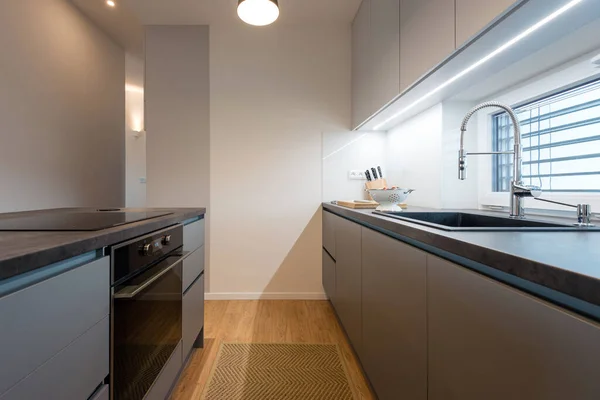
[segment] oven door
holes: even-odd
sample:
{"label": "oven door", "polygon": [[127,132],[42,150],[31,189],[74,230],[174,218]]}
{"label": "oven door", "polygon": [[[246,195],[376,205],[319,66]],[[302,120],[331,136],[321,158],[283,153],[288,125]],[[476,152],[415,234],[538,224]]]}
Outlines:
{"label": "oven door", "polygon": [[130,400],[143,399],[182,338],[182,256],[178,254],[167,258],[138,275],[114,287],[113,304],[112,357],[111,386],[114,400]]}

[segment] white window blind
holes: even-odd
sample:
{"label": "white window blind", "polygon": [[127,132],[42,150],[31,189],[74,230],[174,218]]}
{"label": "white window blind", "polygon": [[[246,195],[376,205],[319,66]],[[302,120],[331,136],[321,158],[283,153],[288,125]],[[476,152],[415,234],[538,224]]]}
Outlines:
{"label": "white window blind", "polygon": [[[517,115],[520,121],[523,151],[523,181],[527,184],[541,185],[544,192],[600,192],[600,79],[516,108]],[[508,151],[513,149],[514,138],[508,114],[501,113],[493,115],[493,151]],[[498,192],[506,192],[510,190],[513,155],[495,155],[493,161],[493,191]]]}

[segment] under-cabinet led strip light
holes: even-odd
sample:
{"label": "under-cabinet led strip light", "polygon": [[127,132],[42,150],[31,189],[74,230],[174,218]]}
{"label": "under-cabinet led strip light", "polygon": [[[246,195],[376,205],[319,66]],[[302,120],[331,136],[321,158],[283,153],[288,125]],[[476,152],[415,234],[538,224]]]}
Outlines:
{"label": "under-cabinet led strip light", "polygon": [[440,91],[477,68],[511,47],[515,44],[566,12],[584,0],[573,0],[541,20],[490,53],[454,76],[442,84],[426,94],[411,104],[374,127],[374,130],[378,130],[390,122],[397,118]]}

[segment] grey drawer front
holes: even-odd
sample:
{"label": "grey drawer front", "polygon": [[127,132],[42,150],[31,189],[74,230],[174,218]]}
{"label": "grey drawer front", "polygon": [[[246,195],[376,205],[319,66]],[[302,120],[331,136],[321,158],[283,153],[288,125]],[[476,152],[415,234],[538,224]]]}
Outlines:
{"label": "grey drawer front", "polygon": [[94,394],[90,399],[91,400],[109,400],[109,386],[107,385],[102,385]]}
{"label": "grey drawer front", "polygon": [[105,257],[0,298],[0,361],[0,395],[50,359],[109,314],[109,296],[110,292],[109,275],[109,257]]}
{"label": "grey drawer front", "polygon": [[159,376],[156,380],[144,399],[145,400],[163,400],[167,399],[172,387],[174,386],[176,378],[178,377],[179,371],[182,365],[182,345],[181,341],[173,353]]}
{"label": "grey drawer front", "polygon": [[331,213],[324,210],[323,213],[323,218],[322,225],[323,223],[322,232],[322,236],[323,246],[331,256],[335,259],[336,255],[335,230],[335,221],[338,217]]}
{"label": "grey drawer front", "polygon": [[[0,397],[1,400],[23,400],[46,399],[50,400],[79,399],[86,399],[90,397],[97,387],[109,373],[109,317],[107,316],[76,340]],[[43,341],[43,337],[37,339]]]}
{"label": "grey drawer front", "polygon": [[183,342],[183,358],[185,359],[191,350],[194,342],[202,328],[204,323],[204,275],[202,275],[190,288],[185,294],[183,298],[182,328]]}
{"label": "grey drawer front", "polygon": [[183,251],[193,251],[200,247],[204,245],[205,239],[205,221],[206,220],[202,219],[198,221],[184,226],[184,238]]}
{"label": "grey drawer front", "polygon": [[183,275],[182,290],[185,292],[188,288],[198,277],[204,271],[205,255],[205,246],[203,246],[187,256],[183,261]]}

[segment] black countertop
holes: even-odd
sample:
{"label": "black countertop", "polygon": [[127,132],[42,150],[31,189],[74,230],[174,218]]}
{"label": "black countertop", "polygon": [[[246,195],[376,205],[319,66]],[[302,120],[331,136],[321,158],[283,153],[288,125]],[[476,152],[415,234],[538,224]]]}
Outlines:
{"label": "black countertop", "polygon": [[[490,269],[484,272],[491,276],[497,271],[507,276],[516,278],[525,284],[515,284],[536,293],[534,285],[539,287],[541,295],[597,318],[600,314],[600,232],[450,232],[374,214],[371,210],[354,210],[328,203],[323,203],[324,209],[351,220],[417,246],[441,256],[454,255],[463,260],[458,263],[472,262]],[[497,216],[499,213],[469,210],[470,212]],[[411,211],[432,211],[434,210],[411,207]],[[585,303],[573,305],[571,299]],[[561,294],[565,295],[564,299],[557,299]],[[551,289],[544,293],[544,288]],[[527,283],[533,284],[529,288]]]}
{"label": "black countertop", "polygon": [[[173,209],[157,208],[124,208],[120,211],[158,211],[171,213],[164,216],[136,222],[96,231],[29,231],[25,232],[9,231],[0,231],[0,280],[9,278],[24,273],[73,257],[146,234],[205,214],[206,208],[177,208]],[[0,219],[51,213],[55,214],[84,211],[95,211],[95,209],[75,208],[59,209],[0,214]]]}

